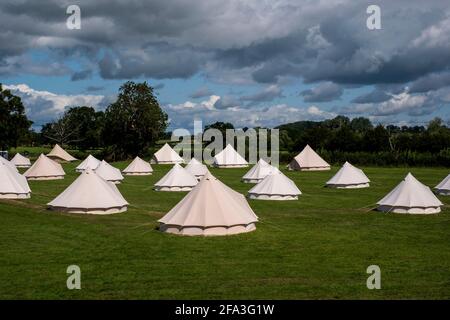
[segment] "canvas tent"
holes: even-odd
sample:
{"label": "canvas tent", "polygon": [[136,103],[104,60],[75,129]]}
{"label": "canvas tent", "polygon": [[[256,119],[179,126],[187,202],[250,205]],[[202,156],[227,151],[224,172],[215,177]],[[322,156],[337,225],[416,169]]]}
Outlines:
{"label": "canvas tent", "polygon": [[57,144],[55,144],[54,148],[46,156],[55,161],[62,162],[70,162],[78,160],[72,156],[61,147]]}
{"label": "canvas tent", "polygon": [[246,183],[257,183],[267,176],[274,168],[274,167],[261,158],[247,173],[243,176],[242,181]]}
{"label": "canvas tent", "polygon": [[124,178],[122,175],[120,170],[112,166],[108,163],[106,161],[102,160],[98,167],[94,170],[96,174],[103,178],[104,180],[117,184],[121,183],[121,182]]}
{"label": "canvas tent", "polygon": [[256,229],[255,223],[259,220],[248,204],[244,196],[228,187],[208,172],[193,190],[186,195],[183,199],[162,218],[160,220],[160,231],[182,235],[201,235],[205,236],[222,235],[229,235],[252,231]]}
{"label": "canvas tent", "polygon": [[26,178],[19,173],[9,165],[6,162],[0,161],[0,199],[23,199],[30,198],[31,191],[28,184]]}
{"label": "canvas tent", "polygon": [[208,171],[207,167],[196,159],[194,158],[192,158],[189,162],[185,168],[187,171],[193,175],[198,179],[199,179],[205,175]]}
{"label": "canvas tent", "polygon": [[267,200],[297,200],[301,192],[295,184],[295,183],[275,167],[265,178],[248,191],[248,196],[250,199]]}
{"label": "canvas tent", "polygon": [[213,165],[219,168],[231,168],[246,167],[248,166],[248,162],[229,144],[223,150],[214,156],[214,161]]}
{"label": "canvas tent", "polygon": [[152,160],[152,162],[159,164],[169,164],[184,163],[184,161],[175,150],[173,150],[166,142],[163,147],[161,147],[158,151],[154,153]]}
{"label": "canvas tent", "polygon": [[348,162],[346,162],[342,167],[326,184],[328,187],[343,188],[364,188],[369,187],[370,180],[368,178],[361,169],[355,167]]}
{"label": "canvas tent", "polygon": [[47,204],[50,209],[72,213],[95,214],[109,214],[127,211],[128,202],[123,197],[114,183],[108,182],[99,176],[91,169],[86,169],[75,181],[53,200]]}
{"label": "canvas tent", "polygon": [[92,155],[88,155],[88,157],[76,167],[76,171],[78,172],[82,172],[83,171],[87,168],[94,170],[100,165],[101,161],[97,159],[93,156]]}
{"label": "canvas tent", "polygon": [[433,193],[429,187],[419,182],[410,172],[402,182],[387,195],[377,203],[378,207],[377,210],[385,212],[403,213],[410,214],[428,214],[439,213],[441,210],[442,203]]}
{"label": "canvas tent", "polygon": [[18,168],[28,168],[32,165],[31,164],[30,160],[19,153],[17,153],[11,160],[10,162]]}
{"label": "canvas tent", "polygon": [[145,175],[151,175],[153,171],[153,170],[150,164],[139,157],[138,156],[121,172],[125,175],[136,175],[140,176]]}
{"label": "canvas tent", "polygon": [[64,179],[65,172],[60,164],[54,161],[47,157],[43,154],[41,154],[31,167],[23,175],[29,180],[49,180]]}
{"label": "canvas tent", "polygon": [[435,189],[438,194],[445,195],[450,195],[450,173],[448,176],[435,187]]}
{"label": "canvas tent", "polygon": [[184,168],[178,164],[175,164],[171,170],[157,182],[156,182],[154,186],[156,191],[190,191],[198,182],[196,178]]}
{"label": "canvas tent", "polygon": [[1,156],[0,157],[0,163],[5,165],[11,169],[16,172],[19,172],[15,165],[10,162],[10,161],[6,159]]}
{"label": "canvas tent", "polygon": [[289,170],[312,171],[317,171],[330,170],[330,165],[324,160],[308,145],[289,163],[288,168]]}

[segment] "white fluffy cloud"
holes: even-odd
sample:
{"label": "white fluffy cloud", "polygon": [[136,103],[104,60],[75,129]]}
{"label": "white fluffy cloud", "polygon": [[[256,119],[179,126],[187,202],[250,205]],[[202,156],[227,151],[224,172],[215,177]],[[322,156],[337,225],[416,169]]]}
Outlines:
{"label": "white fluffy cloud", "polygon": [[47,91],[41,91],[31,88],[25,84],[19,84],[15,85],[4,85],[4,88],[9,90],[14,94],[20,96],[26,109],[27,114],[35,123],[35,125],[41,125],[56,118],[63,113],[66,108],[72,106],[91,106],[97,108],[101,108],[106,97],[102,95],[65,95],[57,94]]}
{"label": "white fluffy cloud", "polygon": [[389,100],[381,103],[375,107],[374,113],[375,115],[388,116],[393,114],[397,114],[403,112],[412,112],[417,109],[423,107],[427,101],[427,97],[424,95],[412,95],[405,91],[401,93],[396,95],[392,95],[392,98]]}
{"label": "white fluffy cloud", "polygon": [[194,110],[199,111],[203,110],[203,111],[216,109],[214,107],[214,106],[216,102],[220,99],[220,96],[215,95],[211,95],[208,99],[200,102],[194,102],[188,101],[178,104],[167,104],[166,107],[168,110],[179,111]]}
{"label": "white fluffy cloud", "polygon": [[221,109],[213,107],[222,97],[213,95],[206,100],[197,103],[189,101],[175,105],[169,104],[163,107],[168,114],[171,121],[170,128],[192,128],[194,120],[202,120],[205,125],[217,121],[231,122],[237,127],[253,127],[257,126],[270,127],[285,123],[303,120],[322,120],[335,117],[337,114],[323,110],[316,106],[302,107],[290,106],[286,104],[276,104],[265,107],[251,106],[252,107],[237,105],[229,108]]}
{"label": "white fluffy cloud", "polygon": [[380,103],[356,103],[350,106],[342,108],[341,111],[345,114],[351,114],[368,115],[379,118],[382,117],[389,117],[404,114],[411,116],[418,116],[429,115],[442,107],[444,101],[445,103],[445,90],[439,91],[435,93],[411,94],[406,87],[405,90],[397,94],[389,94],[390,98]]}

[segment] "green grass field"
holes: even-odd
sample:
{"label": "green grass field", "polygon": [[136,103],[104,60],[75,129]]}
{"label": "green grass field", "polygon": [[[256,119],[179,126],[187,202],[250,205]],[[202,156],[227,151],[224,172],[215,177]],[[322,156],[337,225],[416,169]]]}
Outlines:
{"label": "green grass field", "polygon": [[[386,214],[371,211],[377,201],[401,181],[410,169],[404,168],[363,168],[372,181],[371,188],[356,190],[338,190],[323,188],[324,183],[338,168],[333,168],[332,172],[285,172],[303,192],[298,201],[248,201],[260,219],[255,232],[228,237],[185,237],[157,232],[157,221],[183,197],[186,193],[154,192],[151,187],[171,166],[154,165],[155,173],[148,177],[126,177],[119,188],[130,204],[128,212],[107,216],[70,215],[47,211],[45,204],[57,195],[76,178],[75,164],[64,164],[67,175],[63,181],[31,181],[32,199],[19,201],[0,200],[0,299],[415,299],[450,299],[450,197],[439,197],[446,205],[441,214],[425,216]],[[245,194],[252,185],[241,183],[240,178],[249,169],[211,169],[212,173],[232,188]],[[449,173],[449,169],[411,168],[412,173],[424,183],[433,187]],[[81,267],[82,290],[68,290],[66,286],[66,267],[72,263]],[[368,290],[366,286],[366,268],[373,264],[379,265],[382,273],[382,290]],[[126,163],[114,163],[122,170]]]}

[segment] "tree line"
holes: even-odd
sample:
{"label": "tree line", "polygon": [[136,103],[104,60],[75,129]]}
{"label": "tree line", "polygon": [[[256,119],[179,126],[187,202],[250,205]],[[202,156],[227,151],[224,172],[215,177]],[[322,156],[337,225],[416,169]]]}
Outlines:
{"label": "tree line", "polygon": [[430,121],[427,127],[423,126],[400,126],[390,125],[386,126],[380,125],[374,126],[369,119],[362,117],[355,118],[351,120],[347,117],[343,116],[337,116],[336,118],[320,122],[304,121],[282,125],[276,128],[280,129],[280,145],[287,150],[299,149],[307,143],[316,148],[321,148],[330,151],[354,152],[361,151],[373,152],[388,151],[394,152],[398,151],[437,152],[450,148],[450,130],[439,117]]}
{"label": "tree line", "polygon": [[344,116],[337,116],[336,118],[319,122],[307,121],[302,121],[279,126],[280,134],[280,149],[288,151],[287,158],[300,150],[307,144],[320,151],[331,163],[339,163],[352,160],[355,164],[380,165],[427,165],[450,166],[450,130],[439,117],[430,121],[427,126],[400,126],[390,125],[384,126],[380,124],[374,126],[369,119],[362,117],[350,119]]}

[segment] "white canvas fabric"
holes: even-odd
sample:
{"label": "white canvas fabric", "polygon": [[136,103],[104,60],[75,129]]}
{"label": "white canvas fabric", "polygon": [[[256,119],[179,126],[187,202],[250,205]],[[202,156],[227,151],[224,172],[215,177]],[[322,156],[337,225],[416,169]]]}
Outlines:
{"label": "white canvas fabric", "polygon": [[157,191],[190,191],[198,182],[195,176],[190,173],[184,168],[178,164],[175,164],[171,170],[157,182],[155,183],[154,188]]}
{"label": "white canvas fabric", "polygon": [[182,235],[200,235],[204,236],[223,235],[228,235],[249,232],[256,229],[255,223],[259,220],[248,204],[244,196],[228,187],[208,172],[200,181],[196,187],[190,192],[173,208],[160,220],[160,231]]}
{"label": "white canvas fabric", "polygon": [[65,173],[61,165],[47,157],[43,154],[41,154],[31,167],[23,174],[29,180],[49,180],[64,179]]}
{"label": "white canvas fabric", "polygon": [[47,155],[47,157],[51,158],[53,160],[57,161],[70,162],[78,160],[75,158],[66,151],[61,147],[57,144],[56,143],[54,147]]}
{"label": "white canvas fabric", "polygon": [[309,171],[315,171],[330,170],[330,165],[324,160],[308,145],[291,161],[292,162],[288,165],[288,169],[292,170]]}
{"label": "white canvas fabric", "polygon": [[297,200],[301,192],[295,184],[295,183],[275,167],[265,178],[248,191],[248,196],[250,199],[267,200]]}
{"label": "white canvas fabric", "polygon": [[18,168],[28,168],[31,166],[31,162],[30,160],[19,153],[17,153],[11,160],[10,162]]}
{"label": "white canvas fabric", "polygon": [[31,192],[27,181],[25,177],[20,174],[14,169],[4,162],[0,161],[0,199],[25,199],[30,198]]}
{"label": "white canvas fabric", "polygon": [[173,150],[167,143],[162,147],[159,150],[153,154],[152,162],[159,164],[169,164],[184,163],[184,161],[175,150]]}
{"label": "white canvas fabric", "polygon": [[214,156],[214,161],[213,165],[219,168],[228,168],[247,167],[248,163],[229,143],[223,150]]}
{"label": "white canvas fabric", "polygon": [[242,181],[246,183],[257,183],[267,176],[273,169],[274,167],[261,158],[247,173],[243,176]]}
{"label": "white canvas fabric", "polygon": [[441,210],[442,203],[433,193],[429,187],[420,182],[410,173],[408,173],[404,180],[386,196],[378,202],[378,206],[377,210],[385,212],[403,213],[412,214],[428,214],[439,213]]}
{"label": "white canvas fabric", "polygon": [[94,170],[100,165],[101,161],[91,155],[88,155],[88,157],[76,167],[76,171],[79,172],[81,172],[88,168]]}
{"label": "white canvas fabric", "polygon": [[435,189],[438,194],[445,195],[450,195],[450,173],[448,176],[435,187]]}
{"label": "white canvas fabric", "polygon": [[116,184],[119,184],[124,178],[122,175],[120,170],[112,166],[108,163],[106,161],[102,160],[98,167],[94,170],[96,174],[103,178],[103,179]]}
{"label": "white canvas fabric", "polygon": [[151,175],[153,171],[153,170],[150,164],[139,157],[138,156],[121,172],[125,175],[136,175],[140,176],[145,175]]}
{"label": "white canvas fabric", "polygon": [[6,159],[1,156],[0,157],[0,163],[5,165],[11,169],[16,172],[19,172],[15,165],[8,160]]}
{"label": "white canvas fabric", "polygon": [[364,188],[369,187],[370,180],[368,178],[361,169],[355,167],[348,162],[346,162],[342,167],[326,184],[328,187],[343,188]]}
{"label": "white canvas fabric", "polygon": [[198,159],[192,158],[189,162],[185,168],[187,171],[193,175],[198,179],[204,176],[208,171],[207,166],[202,163],[197,160]]}
{"label": "white canvas fabric", "polygon": [[99,176],[91,169],[86,169],[75,181],[53,200],[47,204],[50,209],[72,213],[95,214],[109,214],[127,211],[128,202],[123,197],[120,192],[114,184],[105,180]]}

